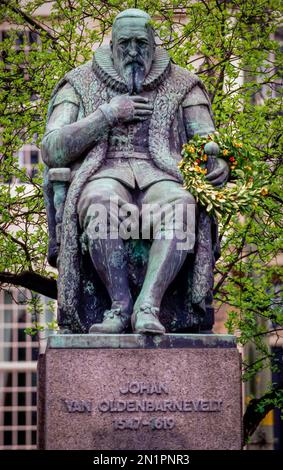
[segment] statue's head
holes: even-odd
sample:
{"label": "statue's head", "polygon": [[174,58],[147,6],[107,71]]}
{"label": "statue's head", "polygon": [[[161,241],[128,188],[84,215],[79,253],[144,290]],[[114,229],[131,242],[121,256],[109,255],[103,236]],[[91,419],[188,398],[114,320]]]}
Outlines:
{"label": "statue's head", "polygon": [[117,15],[113,23],[111,47],[114,66],[120,75],[125,81],[127,85],[129,94],[141,92],[143,82],[151,68],[155,50],[154,32],[152,27],[149,23],[151,19],[147,13],[141,10],[132,8],[124,11]]}

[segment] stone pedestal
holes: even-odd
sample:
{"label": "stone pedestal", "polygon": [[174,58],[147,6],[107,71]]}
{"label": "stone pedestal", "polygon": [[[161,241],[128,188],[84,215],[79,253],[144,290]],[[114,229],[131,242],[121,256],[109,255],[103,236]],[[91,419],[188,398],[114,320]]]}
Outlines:
{"label": "stone pedestal", "polygon": [[45,357],[40,359],[39,374],[39,447],[47,449],[146,450],[240,449],[242,440],[241,425],[241,403],[240,358],[233,335],[202,335],[168,334],[163,336],[121,335],[58,335],[50,337]]}

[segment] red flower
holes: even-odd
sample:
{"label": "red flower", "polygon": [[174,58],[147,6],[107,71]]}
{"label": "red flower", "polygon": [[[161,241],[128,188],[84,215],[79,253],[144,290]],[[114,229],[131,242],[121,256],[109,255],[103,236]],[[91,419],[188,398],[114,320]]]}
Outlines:
{"label": "red flower", "polygon": [[235,160],[235,159],[232,155],[229,159],[229,161],[234,162]]}
{"label": "red flower", "polygon": [[196,163],[200,164],[198,163],[200,163],[200,159],[196,159]]}

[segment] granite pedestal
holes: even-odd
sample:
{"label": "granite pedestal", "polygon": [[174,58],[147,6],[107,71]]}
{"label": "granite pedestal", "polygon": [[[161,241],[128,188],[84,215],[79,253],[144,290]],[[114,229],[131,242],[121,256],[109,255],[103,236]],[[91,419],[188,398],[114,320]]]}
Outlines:
{"label": "granite pedestal", "polygon": [[168,334],[163,336],[121,335],[54,335],[49,338],[46,354],[39,360],[39,389],[38,400],[39,448],[50,449],[90,449],[94,450],[121,449],[147,450],[240,449],[242,440],[241,423],[241,403],[240,358],[233,335],[208,335]]}

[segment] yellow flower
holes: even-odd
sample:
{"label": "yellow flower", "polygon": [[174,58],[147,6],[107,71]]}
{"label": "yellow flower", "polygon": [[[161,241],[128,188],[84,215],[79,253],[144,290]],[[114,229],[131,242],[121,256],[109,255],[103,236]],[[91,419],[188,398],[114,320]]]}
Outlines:
{"label": "yellow flower", "polygon": [[194,168],[195,171],[199,173],[200,171],[201,173],[201,169],[197,164]]}
{"label": "yellow flower", "polygon": [[187,149],[188,152],[193,153],[195,152],[195,147],[193,146],[188,146]]}
{"label": "yellow flower", "polygon": [[225,156],[229,154],[227,153],[229,153],[227,149],[225,149],[223,151],[223,155]]}
{"label": "yellow flower", "polygon": [[204,154],[202,158],[203,161],[207,161],[208,158],[206,154]]}
{"label": "yellow flower", "polygon": [[263,187],[260,192],[261,195],[264,196],[268,194],[268,189],[265,187]]}
{"label": "yellow flower", "polygon": [[234,143],[235,147],[240,148],[244,147],[243,146],[243,144],[241,143],[236,143],[238,142]]}
{"label": "yellow flower", "polygon": [[249,166],[245,166],[245,169],[250,171],[253,169]]}
{"label": "yellow flower", "polygon": [[203,174],[206,174],[207,173],[207,169],[202,169],[199,171]]}

